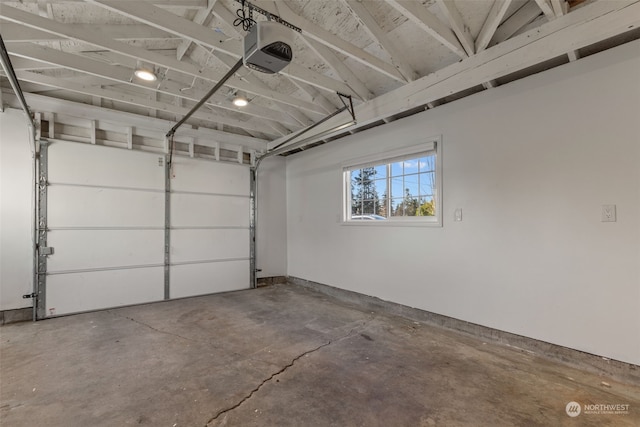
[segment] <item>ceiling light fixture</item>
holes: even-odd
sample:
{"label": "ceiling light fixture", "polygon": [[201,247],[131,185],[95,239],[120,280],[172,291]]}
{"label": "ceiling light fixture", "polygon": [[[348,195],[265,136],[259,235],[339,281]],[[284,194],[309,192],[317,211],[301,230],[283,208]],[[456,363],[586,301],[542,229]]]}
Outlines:
{"label": "ceiling light fixture", "polygon": [[146,81],[153,81],[157,80],[157,77],[154,72],[144,68],[139,68],[135,70],[134,74],[139,78]]}
{"label": "ceiling light fixture", "polygon": [[238,107],[242,107],[247,106],[249,101],[244,97],[242,96],[236,96],[232,101],[234,105]]}

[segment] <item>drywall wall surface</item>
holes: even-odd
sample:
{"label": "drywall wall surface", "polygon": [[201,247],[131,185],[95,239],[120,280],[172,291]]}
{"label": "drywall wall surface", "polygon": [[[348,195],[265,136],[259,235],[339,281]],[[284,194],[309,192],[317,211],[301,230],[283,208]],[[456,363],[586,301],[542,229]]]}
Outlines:
{"label": "drywall wall surface", "polygon": [[0,310],[18,309],[31,306],[31,299],[23,299],[22,295],[32,293],[33,287],[32,202],[33,160],[30,147],[30,132],[27,118],[21,110],[7,109],[0,113]]}
{"label": "drywall wall surface", "polygon": [[286,207],[286,160],[281,157],[272,157],[264,160],[260,165],[258,171],[258,200],[257,231],[256,235],[257,267],[263,271],[257,273],[257,277],[268,277],[285,276],[287,272],[287,253],[286,246],[287,242]]}
{"label": "drywall wall surface", "polygon": [[[626,362],[640,364],[640,132],[640,44],[636,41],[482,93],[315,148],[287,158],[288,275],[342,288],[494,328]],[[443,189],[443,227],[358,226],[341,224],[343,161],[384,151],[436,135],[442,135]],[[617,206],[617,222],[601,222],[602,204]],[[463,221],[454,223],[454,209],[462,209]]]}

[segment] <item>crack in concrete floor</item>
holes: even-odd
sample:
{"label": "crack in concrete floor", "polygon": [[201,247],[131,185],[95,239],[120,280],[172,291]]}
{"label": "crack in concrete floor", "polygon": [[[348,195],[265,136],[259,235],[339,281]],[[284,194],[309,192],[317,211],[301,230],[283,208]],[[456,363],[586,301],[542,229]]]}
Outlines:
{"label": "crack in concrete floor", "polygon": [[204,427],[208,427],[211,423],[217,419],[222,415],[231,411],[239,407],[248,400],[264,386],[264,385],[294,366],[295,362],[305,356],[313,353],[336,342],[338,342],[351,337],[366,330],[370,323],[377,317],[373,315],[359,327],[353,328],[347,333],[340,337],[331,340],[310,350],[304,352],[295,357],[286,365],[281,369],[262,381],[259,385],[252,390],[237,403],[232,406],[220,411],[207,421]]}
{"label": "crack in concrete floor", "polygon": [[206,422],[205,427],[217,419],[222,415],[237,408],[242,405],[245,401],[249,400],[254,394],[260,390],[264,385],[283,373],[288,369],[294,365],[296,361],[303,357],[307,355],[315,352],[331,344],[332,344],[333,340],[323,344],[310,350],[306,351],[292,359],[290,362],[281,369],[262,381],[259,385],[252,390],[237,403],[232,406],[227,408],[220,411],[210,419]]}

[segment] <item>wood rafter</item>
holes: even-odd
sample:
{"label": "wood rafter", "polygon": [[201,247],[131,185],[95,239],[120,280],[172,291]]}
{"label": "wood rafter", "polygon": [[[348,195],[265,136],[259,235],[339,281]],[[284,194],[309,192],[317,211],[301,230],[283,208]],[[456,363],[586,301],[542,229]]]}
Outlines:
{"label": "wood rafter", "polygon": [[490,45],[502,42],[506,40],[515,34],[521,29],[535,20],[542,13],[536,2],[529,1],[499,26],[496,31],[491,41]]}
{"label": "wood rafter", "polygon": [[405,79],[396,68],[392,65],[383,61],[375,56],[342,39],[314,23],[296,14],[289,8],[285,2],[277,2],[277,7],[274,1],[259,5],[269,12],[280,16],[287,21],[296,26],[302,29],[305,36],[313,39],[357,61],[370,68],[388,76],[395,80],[405,83]]}
{"label": "wood rafter", "polygon": [[[155,28],[140,24],[119,25],[99,24],[65,24],[67,27],[76,31],[91,31],[107,35],[116,40],[165,40],[178,39],[179,37],[173,34]],[[15,23],[7,22],[2,22],[1,26],[2,30],[2,37],[5,42],[13,41],[18,42],[43,42],[57,40],[61,39],[49,32]],[[5,8],[3,5],[0,9]]]}
{"label": "wood rafter", "polygon": [[[79,118],[94,121],[96,117],[100,117],[102,121],[108,121],[125,126],[133,126],[137,134],[144,133],[161,139],[174,123],[168,120],[146,117],[131,113],[59,99],[25,92],[25,97],[31,107],[44,112],[62,110],[66,114]],[[266,148],[267,140],[253,137],[229,133],[202,127],[196,129],[185,125],[175,137],[177,142],[185,142],[192,139],[196,139],[199,145],[211,147],[221,144],[222,149],[228,146],[230,148],[242,146],[262,151]],[[6,98],[16,98],[13,94]]]}
{"label": "wood rafter", "polygon": [[552,20],[556,17],[555,13],[551,5],[548,0],[535,0],[539,7],[547,18],[548,20]]}
{"label": "wood rafter", "polygon": [[458,9],[452,0],[437,0],[438,5],[445,16],[448,20],[451,27],[469,57],[475,53],[475,43],[468,27],[461,16]]}
{"label": "wood rafter", "polygon": [[[640,0],[620,0],[595,2],[544,24],[534,30],[517,36],[468,58],[378,97],[355,108],[355,112],[358,122],[356,126],[364,126],[405,111],[410,108],[416,108],[447,96],[456,91],[462,91],[547,60],[618,35],[640,26]],[[310,139],[340,124],[345,119],[341,117],[329,120],[305,136]],[[280,138],[270,143],[270,147],[279,144],[285,138]]]}
{"label": "wood rafter", "polygon": [[462,58],[468,57],[467,53],[452,30],[443,23],[424,6],[419,2],[404,0],[387,0],[388,3],[416,24],[422,29],[455,53]]}
{"label": "wood rafter", "polygon": [[374,96],[370,91],[355,73],[349,69],[337,55],[324,45],[312,39],[303,37],[308,46],[330,67],[335,71],[358,96],[361,100],[371,100]]}
{"label": "wood rafter", "polygon": [[362,21],[363,26],[373,39],[377,41],[384,50],[388,53],[391,58],[392,63],[399,71],[407,81],[413,81],[416,77],[416,73],[409,65],[404,53],[393,44],[386,34],[380,27],[366,6],[366,3],[355,0],[343,0],[358,20]]}
{"label": "wood rafter", "polygon": [[[193,19],[193,23],[204,26],[207,25],[212,18],[211,13],[218,0],[208,0],[207,7],[199,10],[198,11]],[[177,50],[176,56],[178,60],[181,60],[184,55],[191,45],[193,41],[189,40],[183,40]]]}
{"label": "wood rafter", "polygon": [[[9,45],[12,55],[43,62],[55,66],[88,74],[112,81],[112,84],[117,83],[153,91],[196,102],[200,100],[199,96],[189,95],[189,93],[181,90],[181,84],[169,81],[166,79],[159,84],[153,86],[131,78],[135,70],[117,65],[106,67],[104,63],[81,56],[56,50],[42,46],[18,43],[10,43]],[[240,110],[229,104],[223,104],[217,105],[210,103],[211,107],[227,110],[289,125],[294,129],[298,127],[298,123],[285,115],[269,109],[255,105],[249,105]]]}
{"label": "wood rafter", "polygon": [[487,18],[475,42],[476,53],[485,49],[489,44],[496,30],[502,21],[512,1],[513,0],[495,0]]}
{"label": "wood rafter", "polygon": [[[140,59],[193,77],[202,78],[215,82],[221,79],[222,75],[209,70],[204,70],[199,67],[157,53],[108,38],[103,35],[75,28],[70,28],[61,23],[34,15],[9,6],[3,6],[0,10],[0,17],[10,21],[19,23],[55,34],[61,37],[80,40],[107,50],[116,52],[134,59]],[[228,86],[242,90],[303,109],[323,113],[323,109],[312,103],[307,102],[285,95],[273,90],[266,90],[249,85],[236,78],[232,78],[227,82]]]}
{"label": "wood rafter", "polygon": [[[175,114],[181,117],[188,113],[190,108],[170,104],[166,102],[154,101],[144,97],[112,90],[98,87],[88,86],[65,80],[27,71],[20,71],[15,73],[20,80],[35,83],[66,90],[86,95],[99,97],[113,101],[166,112]],[[223,117],[219,114],[208,113],[206,109],[201,109],[193,114],[192,118],[214,123],[222,123],[226,125],[258,132],[274,137],[279,135],[274,133],[266,132],[263,124],[255,123],[251,121],[241,121],[227,117]]]}
{"label": "wood rafter", "polygon": [[568,3],[564,0],[549,0],[551,1],[551,5],[556,17],[558,17],[563,15],[567,13],[568,9]]}
{"label": "wood rafter", "polygon": [[[207,0],[140,0],[152,5],[156,5],[165,8],[180,8],[199,9],[207,6]],[[86,0],[46,0],[47,3],[54,4],[73,3],[75,2],[80,3]],[[18,0],[22,3],[32,3],[36,4],[41,0]],[[0,0],[0,3],[14,2],[17,0]]]}
{"label": "wood rafter", "polygon": [[[139,1],[89,0],[90,2],[144,23],[164,30],[207,47],[219,50],[237,58],[241,56],[243,49],[241,43],[235,40],[228,40],[222,41],[212,33],[209,29],[157,7]],[[342,82],[332,79],[292,62],[282,73],[332,92],[351,92],[348,86]]]}

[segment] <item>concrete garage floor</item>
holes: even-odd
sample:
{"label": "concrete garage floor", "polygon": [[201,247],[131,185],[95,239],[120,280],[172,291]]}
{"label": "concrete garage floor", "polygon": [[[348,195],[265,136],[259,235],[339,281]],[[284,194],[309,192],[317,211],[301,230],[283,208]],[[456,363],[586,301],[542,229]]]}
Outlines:
{"label": "concrete garage floor", "polygon": [[[259,426],[636,426],[640,425],[640,389],[577,370],[519,351],[381,312],[371,312],[299,286],[279,285],[264,288],[111,310],[1,327],[1,426],[8,426]],[[629,404],[627,415],[582,414],[572,419],[564,410],[569,401],[593,404]]]}

